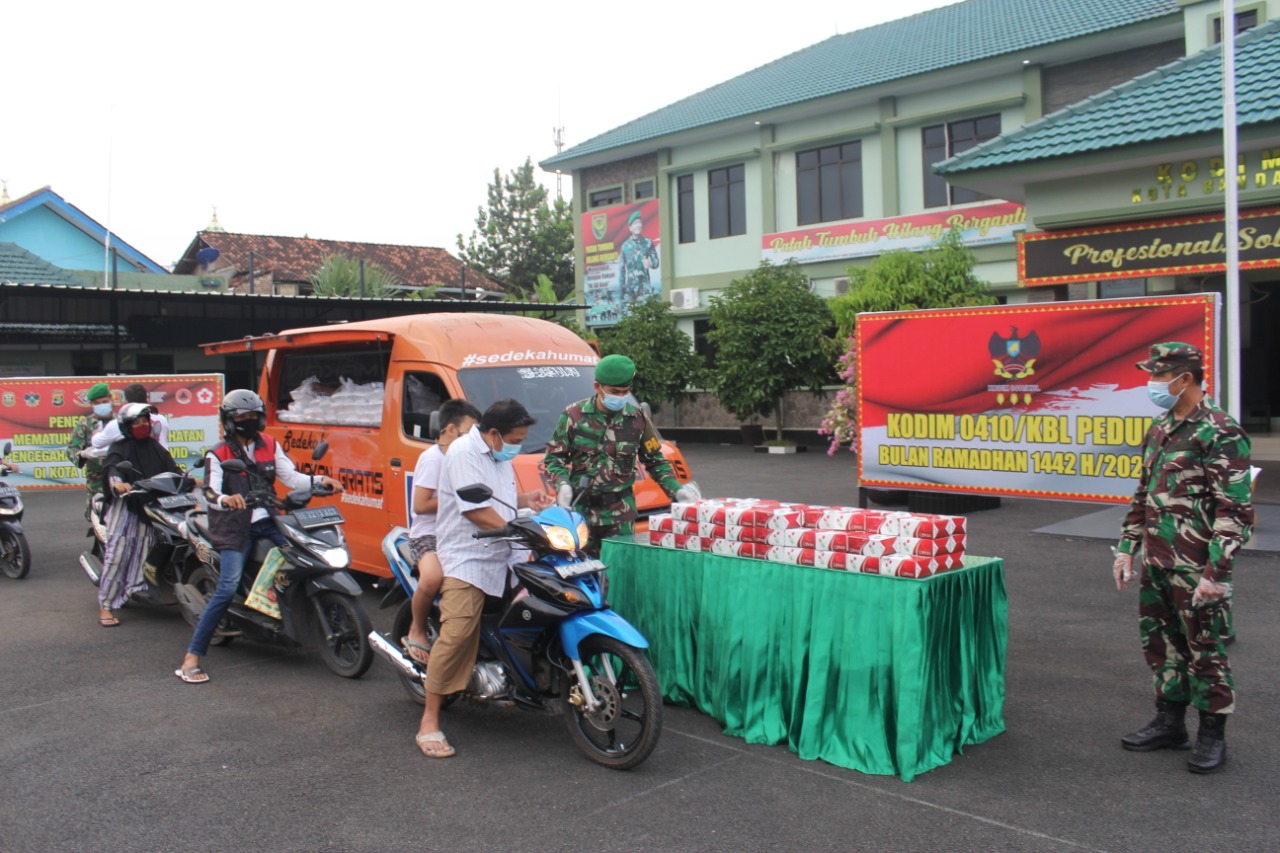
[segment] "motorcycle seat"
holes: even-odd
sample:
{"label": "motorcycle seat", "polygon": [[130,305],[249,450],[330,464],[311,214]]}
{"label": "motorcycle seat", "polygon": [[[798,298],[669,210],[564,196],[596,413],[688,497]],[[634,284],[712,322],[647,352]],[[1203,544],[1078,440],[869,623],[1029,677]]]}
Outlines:
{"label": "motorcycle seat", "polygon": [[411,541],[407,538],[397,541],[396,548],[397,552],[407,565],[416,572],[416,562],[414,559]]}

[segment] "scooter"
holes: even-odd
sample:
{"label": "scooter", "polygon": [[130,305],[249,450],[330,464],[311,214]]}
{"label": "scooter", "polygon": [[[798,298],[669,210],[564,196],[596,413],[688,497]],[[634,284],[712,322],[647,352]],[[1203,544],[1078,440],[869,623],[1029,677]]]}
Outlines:
{"label": "scooter", "polygon": [[[562,714],[573,740],[589,759],[611,769],[628,770],[643,762],[658,744],[662,723],[662,702],[656,675],[644,652],[648,640],[605,602],[604,563],[583,553],[588,534],[584,517],[579,513],[556,506],[535,514],[519,509],[516,518],[501,529],[473,534],[475,538],[519,543],[533,552],[534,559],[511,566],[519,584],[500,598],[488,598],[482,620],[479,653],[468,685],[462,692],[446,699],[506,703],[528,710]],[[405,528],[396,528],[383,541],[383,552],[406,600],[398,612],[390,639],[375,631],[368,635],[377,652],[395,666],[411,696],[422,704],[424,669],[401,649],[411,618],[411,597],[416,587]],[[482,484],[457,490],[462,499],[475,504],[492,498],[492,490]],[[439,633],[438,600],[427,625],[428,640],[433,643]]]}
{"label": "scooter", "polygon": [[[130,495],[143,501],[143,512],[155,535],[154,543],[144,558],[144,574],[146,588],[130,596],[130,602],[165,607],[178,605],[177,587],[184,582],[187,571],[188,544],[182,531],[187,512],[198,506],[196,498],[190,493],[195,487],[194,479],[185,473],[165,472],[154,477],[137,480],[131,484]],[[90,549],[81,553],[79,563],[90,581],[96,586],[100,583],[107,532],[104,519],[104,497],[96,494],[91,505],[90,520],[94,541]],[[116,466],[119,471],[129,473],[135,470],[130,462],[125,461]]]}
{"label": "scooter", "polygon": [[[21,579],[28,574],[31,562],[31,554],[22,523],[24,507],[19,491],[10,484],[0,482],[0,569],[8,578]],[[0,477],[7,477],[13,467],[3,459],[12,452],[12,442],[6,442],[0,455]]]}
{"label": "scooter", "polygon": [[[247,468],[241,460],[222,462],[223,472],[248,472],[255,486],[245,495],[246,509],[266,508],[287,542],[282,548],[267,540],[258,540],[243,570],[240,589],[214,635],[213,644],[223,645],[240,636],[263,643],[293,647],[303,646],[307,637],[313,637],[324,663],[338,676],[356,679],[367,672],[374,654],[367,638],[372,626],[360,599],[362,589],[346,568],[351,561],[340,526],[346,522],[336,506],[307,507],[312,498],[333,495],[332,487],[312,481],[310,487],[291,491],[281,501],[271,486]],[[194,626],[218,583],[220,560],[218,549],[211,543],[207,511],[190,514],[184,528],[197,564],[177,591],[186,619]],[[328,447],[323,441],[313,452],[313,460],[321,459]]]}

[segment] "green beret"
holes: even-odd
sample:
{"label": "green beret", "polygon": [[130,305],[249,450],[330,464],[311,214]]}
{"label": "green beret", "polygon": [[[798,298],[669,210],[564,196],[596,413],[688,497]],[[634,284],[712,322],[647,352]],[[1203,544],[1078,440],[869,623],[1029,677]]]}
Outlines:
{"label": "green beret", "polygon": [[614,354],[603,357],[597,364],[594,373],[596,381],[603,385],[618,387],[629,387],[636,372],[636,367],[632,359],[622,355]]}
{"label": "green beret", "polygon": [[107,397],[111,395],[111,391],[107,383],[101,382],[90,387],[86,394],[86,400],[91,401],[103,397]]}
{"label": "green beret", "polygon": [[641,212],[637,210],[632,212],[629,217],[627,222],[628,226],[633,222],[641,218],[642,216]]}
{"label": "green beret", "polygon": [[1150,347],[1148,360],[1135,364],[1140,369],[1155,374],[1177,369],[1203,366],[1203,355],[1200,349],[1188,343],[1174,341],[1156,344]]}

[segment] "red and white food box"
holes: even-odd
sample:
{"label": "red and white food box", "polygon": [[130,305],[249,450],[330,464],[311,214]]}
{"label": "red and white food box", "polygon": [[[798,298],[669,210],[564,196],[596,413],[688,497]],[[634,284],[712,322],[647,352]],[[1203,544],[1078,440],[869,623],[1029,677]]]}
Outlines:
{"label": "red and white food box", "polygon": [[768,542],[768,537],[773,531],[764,527],[748,527],[708,523],[699,523],[697,534],[707,538],[715,538],[746,542],[764,543]]}
{"label": "red and white food box", "polygon": [[778,546],[770,546],[764,558],[772,562],[809,566],[813,566],[817,552],[813,549]]}
{"label": "red and white food box", "polygon": [[661,547],[699,552],[703,550],[703,538],[695,535],[668,533],[651,531],[649,535],[649,544]]}
{"label": "red and white food box", "polygon": [[699,504],[690,502],[673,502],[670,506],[670,513],[673,518],[677,520],[692,521],[696,522],[698,519],[698,512]]}
{"label": "red and white food box", "polygon": [[963,555],[965,547],[965,535],[961,534],[944,538],[918,538],[902,536],[893,538],[893,549],[895,553],[921,557],[935,557],[946,554],[952,554]]}
{"label": "red and white food box", "polygon": [[860,510],[857,519],[858,526],[852,529],[867,533],[885,535],[899,535],[901,518],[906,513],[876,510]]}
{"label": "red and white food box", "polygon": [[905,513],[899,519],[899,534],[906,536],[928,539],[946,537],[966,534],[967,519],[962,516],[953,516]]}
{"label": "red and white food box", "polygon": [[799,516],[797,512],[782,508],[758,507],[753,506],[745,507],[722,505],[699,504],[698,509],[698,521],[704,524],[713,524],[731,526],[754,526],[778,529],[795,526]]}
{"label": "red and white food box", "polygon": [[813,565],[820,568],[843,570],[847,568],[848,559],[851,555],[841,551],[821,550],[816,550]]}
{"label": "red and white food box", "polygon": [[880,574],[915,578],[928,577],[934,574],[963,567],[963,556],[955,554],[945,554],[934,557],[918,557],[901,554],[891,554],[880,558]]}
{"label": "red and white food box", "polygon": [[648,522],[648,527],[651,532],[674,532],[673,526],[675,519],[670,513],[661,513],[650,516]]}
{"label": "red and white food box", "polygon": [[877,556],[849,553],[845,555],[845,569],[849,571],[858,571],[873,574],[879,574],[879,567],[881,558]]}
{"label": "red and white food box", "polygon": [[759,543],[744,542],[722,539],[710,539],[707,550],[712,553],[729,556],[763,559],[768,550],[769,546]]}

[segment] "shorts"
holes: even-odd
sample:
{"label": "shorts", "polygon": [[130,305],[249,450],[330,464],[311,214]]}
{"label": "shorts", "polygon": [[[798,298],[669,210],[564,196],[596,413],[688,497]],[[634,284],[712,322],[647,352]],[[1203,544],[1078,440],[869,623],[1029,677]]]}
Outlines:
{"label": "shorts", "polygon": [[475,664],[479,645],[481,619],[485,602],[485,593],[480,589],[457,578],[445,577],[440,590],[440,633],[432,646],[425,682],[425,691],[439,695],[448,695],[459,692],[467,687]]}
{"label": "shorts", "polygon": [[412,563],[415,568],[425,553],[433,553],[437,550],[436,543],[436,537],[433,533],[424,536],[413,538],[409,540]]}

